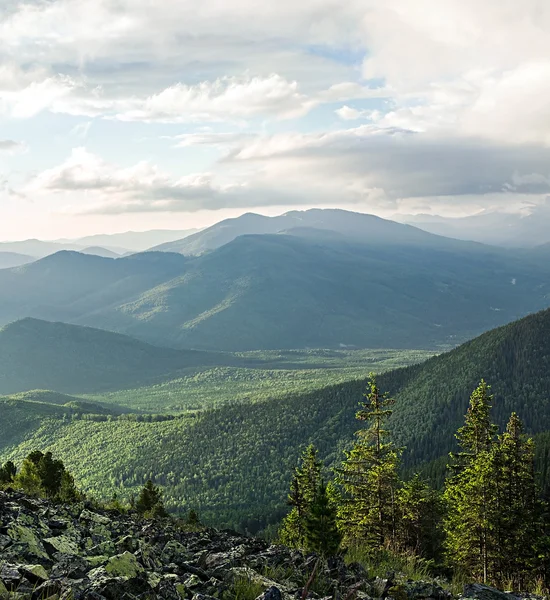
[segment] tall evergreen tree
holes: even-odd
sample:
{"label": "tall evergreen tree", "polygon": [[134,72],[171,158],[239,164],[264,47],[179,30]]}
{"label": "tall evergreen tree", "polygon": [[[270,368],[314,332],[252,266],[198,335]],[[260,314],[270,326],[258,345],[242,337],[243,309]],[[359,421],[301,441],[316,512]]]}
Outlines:
{"label": "tall evergreen tree", "polygon": [[494,526],[496,538],[498,559],[496,569],[500,582],[511,579],[520,590],[536,565],[537,541],[541,536],[541,506],[538,496],[534,470],[534,443],[524,435],[522,422],[516,413],[512,413],[505,432],[499,438],[493,452],[493,463],[496,485],[496,520]]}
{"label": "tall evergreen tree", "polygon": [[443,505],[441,493],[431,488],[417,473],[399,489],[397,495],[399,520],[398,529],[399,547],[403,550],[410,551],[429,559],[438,559],[441,553],[443,540],[443,533],[441,527],[441,521],[443,514]]}
{"label": "tall evergreen tree", "polygon": [[471,396],[464,426],[459,429],[456,435],[460,449],[459,453],[451,455],[450,467],[453,474],[447,479],[444,497],[449,507],[445,523],[446,541],[449,559],[455,566],[477,579],[487,582],[493,573],[496,551],[493,528],[495,517],[495,474],[492,459],[492,452],[496,439],[497,427],[491,422],[490,413],[493,398],[490,392],[490,387],[482,380]]}
{"label": "tall evergreen tree", "polygon": [[316,449],[311,443],[302,454],[299,465],[295,469],[292,476],[288,498],[288,505],[292,507],[290,512],[284,519],[279,534],[280,541],[290,547],[305,548],[305,525],[306,519],[321,482],[322,463],[318,458]]}
{"label": "tall evergreen tree", "polygon": [[388,438],[390,433],[384,425],[393,412],[389,407],[394,403],[387,395],[380,392],[374,374],[370,374],[368,387],[362,408],[356,415],[357,420],[368,422],[368,427],[357,432],[357,441],[351,450],[346,453],[346,458],[341,467],[336,470],[338,483],[343,487],[344,494],[339,516],[346,543],[357,541],[365,542],[373,549],[383,547],[396,541],[396,494],[399,484],[397,471],[401,452]]}
{"label": "tall evergreen tree", "polygon": [[330,502],[330,494],[327,490],[327,485],[321,481],[305,519],[304,530],[305,528],[304,545],[306,550],[315,552],[325,557],[333,556],[337,554],[341,542],[342,536],[337,526],[337,511],[335,506]]}
{"label": "tall evergreen tree", "polygon": [[483,379],[471,395],[464,425],[458,429],[456,436],[460,449],[459,453],[451,455],[452,460],[451,467],[453,471],[458,472],[469,465],[482,453],[490,450],[495,441],[498,427],[491,422],[490,414],[492,406],[493,397],[490,393],[490,387]]}

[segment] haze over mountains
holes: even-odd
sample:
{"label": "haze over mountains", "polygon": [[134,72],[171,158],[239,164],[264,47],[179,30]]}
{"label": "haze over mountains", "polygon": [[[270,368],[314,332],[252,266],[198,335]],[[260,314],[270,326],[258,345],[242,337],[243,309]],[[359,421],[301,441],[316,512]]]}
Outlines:
{"label": "haze over mountains", "polygon": [[[9,242],[0,242],[0,262],[4,254],[17,253],[24,255],[31,260],[42,258],[63,250],[75,251],[103,256],[119,256],[144,251],[154,245],[180,239],[197,232],[196,228],[187,230],[155,230],[140,232],[129,232],[117,234],[103,234],[88,236],[83,238],[48,241],[33,239]],[[5,268],[1,261],[0,268]]]}
{"label": "haze over mountains", "polygon": [[426,231],[436,234],[464,240],[469,240],[508,247],[527,248],[550,243],[550,229],[548,225],[550,218],[550,205],[548,201],[541,205],[531,207],[529,212],[522,214],[487,210],[475,215],[457,218],[443,217],[436,215],[399,215],[398,220],[418,227]]}
{"label": "haze over mountains", "polygon": [[[0,271],[0,324],[26,317],[69,322],[121,332],[163,346],[212,350],[241,350],[318,347],[359,347],[432,348],[442,344],[455,344],[488,329],[548,306],[550,289],[550,265],[535,252],[518,254],[507,250],[435,236],[418,229],[376,217],[340,211],[314,210],[272,218],[249,215],[223,222],[170,246],[189,256],[167,252],[148,252],[114,260],[64,251],[21,267]],[[253,228],[282,229],[282,233],[241,234]]]}

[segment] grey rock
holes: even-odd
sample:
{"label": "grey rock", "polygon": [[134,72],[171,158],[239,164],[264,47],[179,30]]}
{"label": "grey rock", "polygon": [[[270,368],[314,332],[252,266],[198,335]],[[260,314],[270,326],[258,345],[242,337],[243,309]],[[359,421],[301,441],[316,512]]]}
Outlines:
{"label": "grey rock", "polygon": [[473,583],[464,585],[463,597],[479,600],[510,600],[510,595],[486,585],[477,583]]}
{"label": "grey rock", "polygon": [[266,590],[262,595],[258,596],[257,600],[282,600],[282,595],[280,590],[276,586],[272,586]]}

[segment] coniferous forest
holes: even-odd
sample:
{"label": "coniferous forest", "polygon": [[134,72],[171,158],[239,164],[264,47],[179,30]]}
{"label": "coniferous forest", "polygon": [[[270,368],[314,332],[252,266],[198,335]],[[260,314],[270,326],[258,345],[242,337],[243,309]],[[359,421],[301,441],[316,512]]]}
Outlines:
{"label": "coniferous forest", "polygon": [[[306,447],[291,474],[287,500],[288,512],[271,534],[274,541],[326,559],[340,555],[358,558],[367,564],[391,558],[394,562],[416,560],[428,573],[466,581],[478,581],[495,586],[527,591],[549,586],[550,571],[550,523],[548,502],[543,498],[535,473],[535,442],[524,431],[524,426],[518,414],[512,412],[503,432],[492,420],[493,397],[489,384],[482,380],[471,395],[463,423],[456,432],[457,450],[448,456],[443,487],[437,490],[417,472],[407,479],[402,476],[401,460],[404,449],[396,445],[391,427],[394,400],[380,389],[375,375],[371,374],[356,418],[358,422],[354,440],[339,464],[329,470],[323,464],[313,443]],[[61,460],[53,458],[52,453],[34,450],[18,466],[8,460],[0,469],[0,486],[19,489],[32,496],[44,497],[67,503],[79,502],[86,498]],[[162,490],[149,479],[141,489],[138,497],[132,497],[127,505],[115,495],[102,506],[120,511],[134,510],[145,518],[160,519],[167,517]],[[186,523],[199,523],[197,512],[190,510]]]}

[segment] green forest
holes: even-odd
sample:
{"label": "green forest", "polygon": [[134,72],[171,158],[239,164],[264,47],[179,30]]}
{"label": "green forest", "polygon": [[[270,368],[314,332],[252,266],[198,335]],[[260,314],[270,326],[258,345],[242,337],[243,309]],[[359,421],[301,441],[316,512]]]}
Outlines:
{"label": "green forest", "polygon": [[[433,576],[439,574],[455,581],[472,580],[523,591],[543,590],[549,585],[550,537],[550,520],[548,508],[535,475],[535,443],[524,432],[524,426],[516,412],[512,413],[503,432],[492,420],[493,396],[489,385],[483,379],[471,395],[463,423],[455,434],[457,450],[448,456],[446,476],[441,490],[434,488],[418,474],[404,479],[400,466],[404,448],[397,445],[391,428],[394,400],[379,389],[375,374],[371,374],[356,417],[358,422],[355,440],[330,470],[324,466],[314,445],[310,444],[302,453],[297,465],[284,475],[290,480],[286,512],[268,531],[272,539],[289,547],[316,553],[325,559],[342,554],[368,561],[413,561]],[[61,459],[35,449],[28,452],[19,465],[9,459],[0,469],[0,486],[18,488],[29,494],[66,502],[80,501],[85,497],[75,484],[75,478]],[[156,483],[157,473],[142,473],[147,482],[124,502],[115,491],[103,505],[120,511],[134,510],[145,518],[167,518],[163,486]],[[119,416],[115,421],[131,423],[139,436],[142,422]],[[200,511],[192,507],[187,514],[187,522],[198,524]],[[81,422],[94,422],[98,415],[91,419],[76,419]],[[114,456],[103,456],[108,462]]]}

